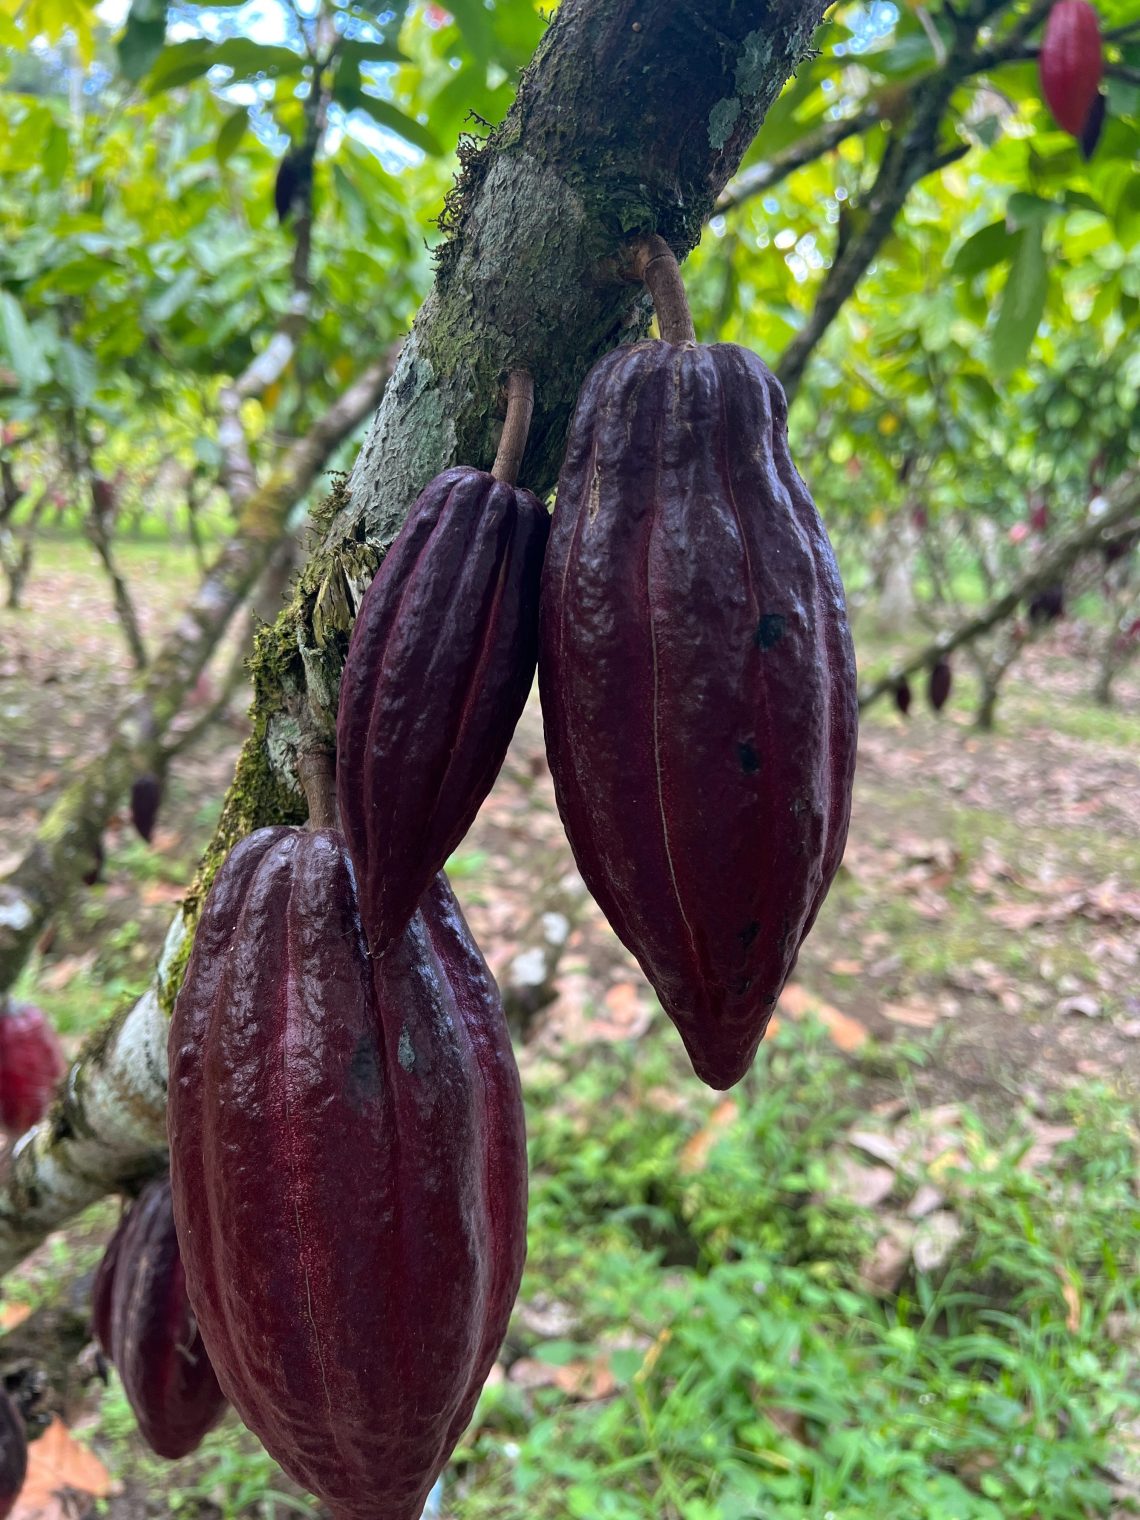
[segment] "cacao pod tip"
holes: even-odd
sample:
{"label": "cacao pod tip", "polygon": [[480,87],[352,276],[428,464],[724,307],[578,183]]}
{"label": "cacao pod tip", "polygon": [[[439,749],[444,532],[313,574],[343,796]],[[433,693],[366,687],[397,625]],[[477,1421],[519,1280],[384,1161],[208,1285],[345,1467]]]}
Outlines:
{"label": "cacao pod tip", "polygon": [[150,843],[162,797],[162,784],[158,776],[149,772],[137,777],[131,788],[130,801],[130,812],[132,823],[145,842]]}

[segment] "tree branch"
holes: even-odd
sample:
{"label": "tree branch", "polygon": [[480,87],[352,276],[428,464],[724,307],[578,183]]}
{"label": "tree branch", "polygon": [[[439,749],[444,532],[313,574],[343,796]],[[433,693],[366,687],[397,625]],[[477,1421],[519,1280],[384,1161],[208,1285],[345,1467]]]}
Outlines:
{"label": "tree branch", "polygon": [[877,99],[852,116],[828,123],[804,137],[770,160],[751,167],[732,180],[716,202],[716,212],[720,214],[740,206],[749,200],[768,191],[791,174],[833,150],[850,137],[868,130],[884,118]]}
{"label": "tree branch", "polygon": [[858,694],[860,711],[893,691],[903,678],[927,667],[937,659],[969,643],[1014,614],[1022,603],[1044,587],[1058,581],[1069,567],[1085,552],[1101,545],[1111,537],[1111,530],[1140,518],[1140,473],[1132,472],[1117,481],[1108,493],[1109,507],[1101,516],[1088,519],[1062,538],[986,609],[935,640],[884,675],[865,685]]}

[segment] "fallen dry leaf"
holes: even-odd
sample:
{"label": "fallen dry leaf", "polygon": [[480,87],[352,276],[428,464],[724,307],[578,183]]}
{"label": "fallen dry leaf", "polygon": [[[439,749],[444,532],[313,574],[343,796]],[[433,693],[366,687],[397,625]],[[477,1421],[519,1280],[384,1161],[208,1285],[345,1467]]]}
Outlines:
{"label": "fallen dry leaf", "polygon": [[914,1003],[909,1005],[897,1004],[884,1004],[881,1010],[884,1016],[891,1022],[919,1029],[931,1029],[937,1026],[940,1018],[938,1010],[928,1004]]}
{"label": "fallen dry leaf", "polygon": [[24,1303],[6,1302],[0,1305],[0,1329],[7,1331],[12,1330],[27,1319],[32,1313],[31,1305]]}
{"label": "fallen dry leaf", "polygon": [[734,1121],[738,1113],[738,1107],[734,1100],[727,1098],[719,1103],[705,1125],[685,1143],[680,1153],[678,1167],[681,1173],[691,1175],[704,1169],[710,1152]]}
{"label": "fallen dry leaf", "polygon": [[519,1386],[532,1389],[556,1387],[569,1397],[579,1401],[590,1401],[607,1398],[616,1391],[616,1382],[606,1357],[593,1360],[578,1360],[561,1365],[551,1365],[532,1358],[521,1358],[511,1366],[509,1380]]}
{"label": "fallen dry leaf", "polygon": [[842,1051],[850,1053],[860,1048],[869,1038],[869,1032],[860,1022],[807,991],[804,987],[795,983],[785,986],[778,1002],[778,1009],[792,1019],[800,1019],[809,1011],[822,1023],[834,1044]]}
{"label": "fallen dry leaf", "polygon": [[94,1498],[108,1498],[120,1489],[97,1457],[73,1438],[66,1425],[57,1417],[53,1417],[44,1435],[29,1445],[27,1477],[11,1515],[11,1520],[73,1520],[74,1506],[69,1510],[67,1500],[70,1491]]}

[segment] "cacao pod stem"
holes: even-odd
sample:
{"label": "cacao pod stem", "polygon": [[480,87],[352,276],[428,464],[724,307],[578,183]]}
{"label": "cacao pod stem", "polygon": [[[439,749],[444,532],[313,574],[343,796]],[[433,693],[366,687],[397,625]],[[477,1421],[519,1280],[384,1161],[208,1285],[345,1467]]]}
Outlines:
{"label": "cacao pod stem", "polygon": [[507,384],[507,405],[505,422],[491,473],[496,479],[509,485],[516,485],[534,408],[534,385],[532,376],[525,370],[518,369],[510,371]]}
{"label": "cacao pod stem", "polygon": [[695,330],[677,259],[664,239],[655,233],[639,239],[634,248],[632,264],[633,273],[646,284],[652,298],[661,336],[667,342],[674,344],[695,343]]}
{"label": "cacao pod stem", "polygon": [[305,795],[309,813],[309,824],[312,829],[336,828],[335,763],[333,753],[326,745],[312,744],[301,748],[297,762],[297,775]]}

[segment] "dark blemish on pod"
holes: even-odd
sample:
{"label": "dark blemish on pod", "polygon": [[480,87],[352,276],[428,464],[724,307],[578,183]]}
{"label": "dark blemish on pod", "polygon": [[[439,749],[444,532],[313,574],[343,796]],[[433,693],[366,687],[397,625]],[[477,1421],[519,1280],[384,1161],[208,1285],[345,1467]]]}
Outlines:
{"label": "dark blemish on pod", "polygon": [[748,742],[742,742],[737,745],[739,759],[742,771],[747,775],[756,774],[760,768],[760,759],[753,745]]}
{"label": "dark blemish on pod", "polygon": [[360,1038],[354,1051],[350,1065],[350,1072],[353,1094],[363,1099],[375,1097],[380,1092],[380,1079],[378,1053],[374,1041],[364,1032]]}
{"label": "dark blemish on pod", "polygon": [[747,949],[755,939],[759,931],[759,922],[754,920],[749,923],[740,931],[738,936],[741,942],[743,947]]}
{"label": "dark blemish on pod", "polygon": [[763,652],[770,650],[782,639],[786,630],[786,615],[778,613],[769,613],[761,616],[753,636],[753,641],[756,648]]}

